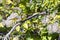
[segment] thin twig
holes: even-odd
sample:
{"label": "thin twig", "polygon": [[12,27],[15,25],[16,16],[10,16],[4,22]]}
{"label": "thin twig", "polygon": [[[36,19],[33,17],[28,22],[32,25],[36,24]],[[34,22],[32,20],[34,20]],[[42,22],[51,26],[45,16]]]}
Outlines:
{"label": "thin twig", "polygon": [[14,32],[13,31],[16,27],[17,26],[21,24],[19,23],[17,23],[17,24],[13,26],[13,27],[9,32],[9,34],[8,32],[4,38],[4,40],[12,33],[10,32]]}

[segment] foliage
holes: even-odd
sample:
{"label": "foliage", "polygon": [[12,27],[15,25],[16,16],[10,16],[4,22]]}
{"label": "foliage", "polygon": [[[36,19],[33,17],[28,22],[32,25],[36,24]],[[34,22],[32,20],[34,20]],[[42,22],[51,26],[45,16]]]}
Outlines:
{"label": "foliage", "polygon": [[[59,35],[60,31],[60,0],[0,0],[0,33],[3,33],[1,34],[6,35],[12,28],[17,22],[17,21],[25,21],[23,20],[27,19],[25,22],[22,22],[22,24],[17,26],[15,29],[10,35],[11,38],[9,39],[13,40],[17,40],[15,39],[20,40],[58,40]],[[43,13],[43,15],[39,15],[38,17],[38,15],[34,17],[29,19],[29,21],[27,18],[31,17],[31,16],[36,14],[40,14]],[[46,15],[44,14],[46,11]],[[13,36],[16,35],[18,36]]]}

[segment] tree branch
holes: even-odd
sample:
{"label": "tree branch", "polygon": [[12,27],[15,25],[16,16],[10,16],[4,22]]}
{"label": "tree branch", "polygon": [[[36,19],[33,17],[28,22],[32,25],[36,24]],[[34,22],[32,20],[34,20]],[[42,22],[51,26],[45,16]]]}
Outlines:
{"label": "tree branch", "polygon": [[34,16],[45,15],[46,13],[47,12],[43,12],[41,13],[33,14],[33,15],[22,21],[18,21],[17,24],[15,24],[12,28],[6,35],[4,38],[4,40],[6,40],[9,35],[13,32],[18,25],[20,25],[26,21],[30,19],[36,17]]}

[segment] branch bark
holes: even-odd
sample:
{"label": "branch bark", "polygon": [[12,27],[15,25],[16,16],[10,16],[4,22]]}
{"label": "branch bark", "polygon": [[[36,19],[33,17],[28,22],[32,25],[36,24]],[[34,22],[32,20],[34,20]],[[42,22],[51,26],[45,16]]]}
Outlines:
{"label": "branch bark", "polygon": [[18,25],[20,25],[26,21],[30,19],[36,17],[34,16],[45,15],[46,13],[47,12],[43,12],[41,13],[33,14],[33,15],[22,21],[18,21],[17,24],[15,24],[9,32],[5,35],[4,40],[7,40],[7,36],[8,38],[9,36],[15,29]]}

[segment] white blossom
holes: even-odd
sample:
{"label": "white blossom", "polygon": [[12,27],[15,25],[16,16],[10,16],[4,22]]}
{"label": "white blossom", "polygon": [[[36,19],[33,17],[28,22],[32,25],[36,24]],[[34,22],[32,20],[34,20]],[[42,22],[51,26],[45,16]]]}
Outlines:
{"label": "white blossom", "polygon": [[14,18],[19,18],[19,17],[17,13],[13,13],[6,19],[9,20],[10,20]]}
{"label": "white blossom", "polygon": [[9,27],[13,25],[14,24],[12,20],[6,20],[1,23],[4,25],[6,25],[6,27]]}
{"label": "white blossom", "polygon": [[4,0],[0,0],[0,3],[4,2],[2,1]]}
{"label": "white blossom", "polygon": [[47,26],[48,33],[52,33],[52,26],[51,28],[52,24],[51,24]]}
{"label": "white blossom", "polygon": [[55,32],[59,31],[58,30],[58,23],[56,22],[51,26],[53,27],[52,31]]}
{"label": "white blossom", "polygon": [[57,32],[59,28],[58,27],[58,23],[56,22],[47,26],[48,33],[53,33]]}
{"label": "white blossom", "polygon": [[44,16],[42,20],[41,20],[43,24],[45,24],[49,22],[50,20],[49,21],[49,16]]}
{"label": "white blossom", "polygon": [[[13,13],[6,19],[8,20],[3,20],[2,23],[4,26],[5,24],[7,28],[8,27],[12,26],[18,21],[22,20],[21,19],[21,15],[20,17],[17,13]],[[16,22],[13,21],[14,20],[11,20],[15,18],[17,18]]]}

